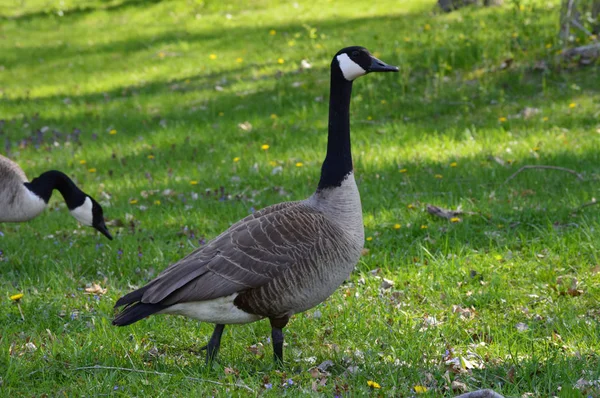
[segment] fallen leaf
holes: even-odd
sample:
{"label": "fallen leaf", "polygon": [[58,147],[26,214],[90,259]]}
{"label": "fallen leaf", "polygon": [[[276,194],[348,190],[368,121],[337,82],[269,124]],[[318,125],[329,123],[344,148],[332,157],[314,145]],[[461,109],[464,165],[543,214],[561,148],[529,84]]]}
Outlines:
{"label": "fallen leaf", "polygon": [[250,122],[249,121],[245,121],[245,122],[238,124],[238,127],[244,131],[249,132],[252,130],[252,126]]}
{"label": "fallen leaf", "polygon": [[325,372],[331,367],[334,365],[333,361],[329,360],[325,360],[325,361],[318,365],[317,367],[320,371]]}
{"label": "fallen leaf", "polygon": [[386,290],[391,288],[394,286],[394,282],[391,280],[384,278],[383,278],[381,283],[380,288]]}
{"label": "fallen leaf", "polygon": [[[426,207],[427,212],[432,215],[435,216],[449,220],[458,216],[458,215],[465,214],[462,210],[458,209],[456,210],[445,209],[440,207],[428,204]],[[466,213],[469,214],[471,213]]]}
{"label": "fallen leaf", "polygon": [[467,386],[466,384],[462,382],[457,380],[453,380],[451,384],[451,388],[453,392],[457,393],[459,392],[463,392],[467,390]]}
{"label": "fallen leaf", "polygon": [[107,288],[102,288],[99,284],[93,283],[92,282],[91,286],[85,288],[85,290],[86,294],[90,294],[101,295],[106,294],[107,290]]}

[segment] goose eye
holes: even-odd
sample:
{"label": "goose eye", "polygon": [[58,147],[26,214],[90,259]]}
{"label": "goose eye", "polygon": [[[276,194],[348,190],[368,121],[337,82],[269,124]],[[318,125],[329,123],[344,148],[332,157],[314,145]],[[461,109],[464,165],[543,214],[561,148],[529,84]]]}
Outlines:
{"label": "goose eye", "polygon": [[359,55],[358,50],[357,52],[356,50],[352,52],[352,57],[357,57]]}

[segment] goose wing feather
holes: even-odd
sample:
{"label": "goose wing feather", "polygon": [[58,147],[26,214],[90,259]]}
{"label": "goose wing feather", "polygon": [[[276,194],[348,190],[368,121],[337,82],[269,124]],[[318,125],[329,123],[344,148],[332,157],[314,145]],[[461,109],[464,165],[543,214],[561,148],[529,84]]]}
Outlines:
{"label": "goose wing feather", "polygon": [[140,302],[152,304],[171,305],[178,303],[213,299],[264,285],[298,261],[299,257],[310,255],[311,248],[316,247],[321,236],[319,226],[330,223],[322,213],[300,202],[288,202],[269,207],[253,214],[238,222],[205,246],[196,250],[181,260],[171,265],[145,287]]}

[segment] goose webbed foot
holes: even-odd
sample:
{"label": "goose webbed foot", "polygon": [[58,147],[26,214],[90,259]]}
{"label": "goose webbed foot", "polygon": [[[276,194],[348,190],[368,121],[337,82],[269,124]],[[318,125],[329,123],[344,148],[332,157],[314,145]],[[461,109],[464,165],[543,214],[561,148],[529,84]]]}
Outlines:
{"label": "goose webbed foot", "polygon": [[206,364],[208,364],[215,359],[218,353],[220,346],[221,339],[224,329],[225,325],[221,324],[216,324],[212,335],[207,345],[200,348],[200,350],[207,350],[206,360]]}

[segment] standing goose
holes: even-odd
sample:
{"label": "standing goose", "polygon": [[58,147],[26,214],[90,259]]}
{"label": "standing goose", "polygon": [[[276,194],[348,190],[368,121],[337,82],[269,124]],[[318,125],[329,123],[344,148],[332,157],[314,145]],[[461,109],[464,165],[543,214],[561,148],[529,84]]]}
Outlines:
{"label": "standing goose", "polygon": [[0,222],[22,222],[30,220],[39,215],[46,207],[54,189],[58,190],[62,195],[72,216],[85,226],[92,226],[108,238],[113,240],[104,222],[102,207],[94,199],[80,190],[68,176],[61,172],[53,170],[45,172],[38,177],[29,182],[23,170],[15,163],[0,154]]}
{"label": "standing goose", "polygon": [[270,320],[275,361],[283,361],[283,330],[293,314],[308,310],[328,298],[350,274],[360,257],[364,241],[364,233],[360,198],[353,174],[349,121],[349,109],[353,79],[371,72],[396,72],[398,68],[386,64],[374,57],[363,47],[349,47],[338,51],[331,64],[331,79],[327,155],[322,166],[321,177],[316,192],[306,200],[280,203],[260,210],[239,221],[207,244],[170,266],[146,285],[120,298],[114,307],[126,306],[113,320],[114,325],[125,326],[156,313],[181,315],[216,324],[214,331],[207,345],[207,363],[218,353],[225,324],[244,324],[266,318]]}

